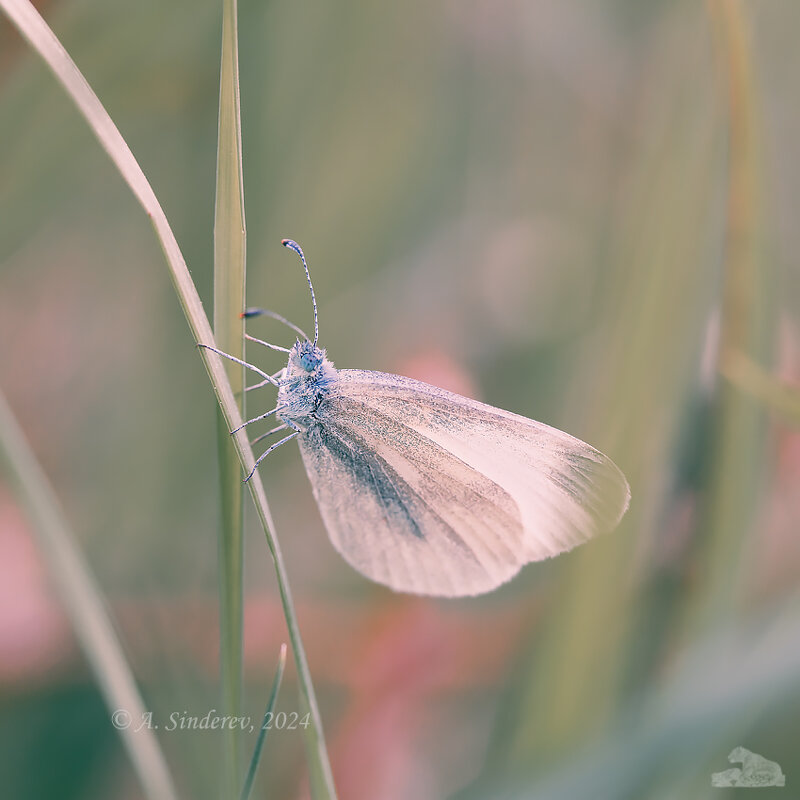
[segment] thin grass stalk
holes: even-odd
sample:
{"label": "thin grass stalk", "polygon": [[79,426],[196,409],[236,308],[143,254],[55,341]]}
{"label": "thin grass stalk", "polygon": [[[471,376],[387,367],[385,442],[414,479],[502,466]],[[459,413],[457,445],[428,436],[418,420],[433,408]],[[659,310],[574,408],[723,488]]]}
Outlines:
{"label": "thin grass stalk", "polygon": [[261,755],[269,726],[269,721],[276,703],[285,668],[286,658],[286,643],[281,645],[277,667],[268,701],[251,760],[247,775],[241,793],[240,800],[249,800],[254,783]]}
{"label": "thin grass stalk", "polygon": [[647,470],[654,453],[666,453],[680,423],[680,410],[688,387],[687,368],[696,347],[694,336],[675,336],[675,316],[679,311],[685,331],[701,331],[711,279],[697,266],[705,239],[713,176],[712,116],[703,114],[688,127],[675,112],[686,96],[681,77],[664,72],[659,54],[674,41],[686,48],[687,59],[695,55],[695,42],[678,27],[654,51],[649,70],[663,115],[642,114],[641,150],[616,201],[621,228],[609,248],[606,281],[613,295],[614,314],[598,332],[594,347],[588,351],[592,364],[572,394],[576,414],[586,415],[585,438],[612,454],[631,480],[632,505],[618,528],[557,562],[552,607],[529,646],[525,664],[492,752],[495,770],[546,768],[608,724],[615,714],[635,657],[659,645],[638,635],[641,609],[640,557],[652,520],[647,509],[660,485]]}
{"label": "thin grass stalk", "polygon": [[[99,100],[64,48],[29,0],[0,0],[0,6],[36,52],[40,55],[62,85],[150,218],[165,256],[172,281],[193,336],[199,344],[216,346],[211,327],[173,232],[150,185],[128,146]],[[260,476],[256,472],[248,484],[275,566],[278,587],[296,664],[301,694],[310,714],[311,724],[307,730],[311,772],[320,775],[318,798],[335,798],[335,791],[320,716],[283,559]],[[231,430],[240,426],[243,421],[221,358],[200,346],[199,351],[227,425]],[[244,474],[249,474],[256,462],[246,434],[243,430],[232,436]]]}
{"label": "thin grass stalk", "polygon": [[76,542],[57,497],[28,443],[4,396],[0,393],[0,458],[15,490],[32,523],[32,529],[69,619],[117,728],[143,790],[148,800],[178,800],[174,784],[154,731],[147,727],[137,730],[136,722],[144,719],[145,707],[99,588]]}
{"label": "thin grass stalk", "polygon": [[[757,360],[762,356],[767,338],[767,317],[764,313],[768,281],[759,252],[760,209],[756,103],[747,22],[739,0],[709,0],[708,9],[718,57],[721,89],[725,92],[728,138],[728,182],[718,361],[719,374],[725,373],[725,364],[741,355]],[[735,612],[745,588],[749,562],[746,553],[760,494],[766,417],[758,401],[724,379],[719,380],[714,405],[714,426],[711,445],[712,455],[702,531],[704,536],[699,561],[698,590],[686,611],[690,629],[703,630],[719,624],[720,619]]]}
{"label": "thin grass stalk", "polygon": [[[241,314],[245,304],[246,240],[242,167],[238,58],[237,0],[224,0],[222,30],[214,237],[214,332],[219,347],[240,359],[244,358],[244,324]],[[239,460],[221,410],[218,414],[218,450],[221,508],[221,516],[218,542],[220,627],[220,669],[223,713],[235,717],[241,714],[243,659],[243,505],[244,491]],[[240,730],[229,728],[223,737],[222,772],[223,797],[237,797],[241,789]],[[244,367],[227,361],[225,367],[235,396],[241,398],[241,411],[244,416]]]}
{"label": "thin grass stalk", "polygon": [[790,384],[763,369],[759,364],[739,351],[729,354],[719,366],[723,375],[733,386],[755,398],[766,407],[782,417],[783,421],[796,427],[800,425],[800,386]]}

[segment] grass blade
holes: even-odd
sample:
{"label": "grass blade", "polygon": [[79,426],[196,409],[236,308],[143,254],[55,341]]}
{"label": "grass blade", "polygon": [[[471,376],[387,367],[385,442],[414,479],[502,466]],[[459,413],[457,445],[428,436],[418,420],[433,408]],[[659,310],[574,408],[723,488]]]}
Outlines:
{"label": "grass blade", "polygon": [[241,800],[248,800],[252,789],[268,727],[268,721],[276,702],[286,663],[286,643],[281,645],[278,664],[263,720],[256,743],[247,776],[241,794]]}
{"label": "grass blade", "polygon": [[731,352],[722,362],[720,368],[724,377],[741,391],[754,397],[768,409],[781,415],[785,421],[796,426],[800,425],[800,387],[783,382],[777,377],[762,369],[756,362],[739,352]]}
{"label": "grass blade", "polygon": [[[687,368],[705,323],[711,282],[702,257],[708,236],[707,223],[714,187],[714,118],[710,109],[702,108],[687,126],[677,111],[697,95],[696,85],[686,81],[700,61],[706,38],[680,24],[656,44],[647,66],[649,96],[642,101],[641,146],[615,202],[614,226],[620,225],[609,241],[603,282],[613,294],[614,319],[598,327],[590,353],[592,365],[570,393],[578,417],[585,417],[584,437],[612,455],[630,478],[634,502],[617,530],[553,564],[557,584],[552,598],[553,610],[542,622],[507,710],[511,724],[505,723],[494,746],[495,774],[511,768],[528,768],[533,760],[543,768],[566,756],[593,731],[608,725],[641,654],[659,651],[658,631],[649,640],[639,631],[641,605],[649,601],[637,579],[639,554],[652,529],[649,500],[659,489],[649,465],[652,452],[663,452],[680,423],[682,405],[694,379]],[[673,52],[677,41],[684,50],[685,67],[678,71],[664,68],[663,51]],[[680,309],[686,336],[675,337],[675,309]]]}
{"label": "grass blade", "polygon": [[[770,720],[777,730],[788,704],[800,697],[800,619],[796,602],[784,607],[771,607],[737,625],[725,625],[680,653],[657,686],[650,687],[645,695],[631,699],[616,719],[568,758],[543,767],[534,774],[530,769],[502,775],[502,783],[479,784],[456,795],[459,800],[571,800],[588,797],[594,800],[639,800],[643,798],[710,798],[726,796],[711,786],[711,772],[728,766],[723,758],[737,742],[747,742],[753,735],[753,720]],[[792,752],[794,742],[786,741],[785,752]]]}
{"label": "grass blade", "polygon": [[[82,649],[96,678],[107,707],[112,713],[121,709],[134,721],[144,719],[145,709],[132,673],[100,592],[70,530],[59,502],[48,480],[26,440],[4,396],[0,393],[0,457],[15,489],[32,522],[37,541]],[[177,796],[165,759],[153,730],[146,726],[139,730],[133,725],[119,730],[124,744],[148,800],[176,800]]]}
{"label": "grass blade", "polygon": [[[214,236],[214,332],[219,347],[240,359],[244,358],[244,322],[240,315],[245,305],[246,238],[243,187],[238,62],[237,0],[224,0],[222,33]],[[243,643],[243,488],[240,463],[221,411],[218,415],[218,451],[221,501],[221,520],[219,535],[220,667],[223,713],[239,717],[241,710]],[[239,794],[240,764],[239,750],[240,730],[226,729],[223,747],[223,778],[224,796],[235,797]],[[241,410],[244,414],[244,368],[227,361],[225,367],[235,395],[241,399]]]}
{"label": "grass blade", "polygon": [[[769,279],[758,249],[761,230],[756,102],[746,16],[738,0],[713,0],[707,5],[717,47],[722,86],[727,93],[728,163],[727,207],[718,360],[717,369],[724,375],[726,363],[734,353],[761,362],[765,353],[770,314],[766,301]],[[759,401],[725,380],[720,380],[714,400],[714,424],[704,529],[697,576],[698,593],[687,610],[688,627],[702,630],[735,611],[745,589],[749,559],[743,557],[758,505],[765,439],[766,417]]]}
{"label": "grass blade", "polygon": [[[51,69],[70,97],[150,218],[165,255],[175,289],[194,338],[198,343],[216,346],[211,327],[181,251],[165,215],[150,185],[127,144],[89,85],[57,38],[28,0],[0,0],[0,6],[25,38]],[[281,552],[260,475],[255,473],[248,486],[274,562],[280,596],[297,668],[301,694],[311,716],[308,732],[310,769],[322,778],[322,788],[315,796],[319,798],[335,798],[335,791],[318,707]],[[240,427],[243,421],[221,358],[205,348],[198,348],[229,430]],[[232,437],[244,474],[249,474],[256,462],[246,434],[243,429]]]}

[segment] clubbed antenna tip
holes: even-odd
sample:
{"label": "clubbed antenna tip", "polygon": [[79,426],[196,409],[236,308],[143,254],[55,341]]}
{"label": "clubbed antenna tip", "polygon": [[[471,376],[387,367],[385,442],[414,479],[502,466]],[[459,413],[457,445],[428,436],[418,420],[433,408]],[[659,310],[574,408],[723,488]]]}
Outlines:
{"label": "clubbed antenna tip", "polygon": [[283,239],[281,243],[299,255],[304,268],[311,294],[314,314],[314,328],[315,334],[313,344],[316,347],[318,340],[318,317],[316,300],[314,291],[305,257],[301,247],[294,240],[288,239]]}

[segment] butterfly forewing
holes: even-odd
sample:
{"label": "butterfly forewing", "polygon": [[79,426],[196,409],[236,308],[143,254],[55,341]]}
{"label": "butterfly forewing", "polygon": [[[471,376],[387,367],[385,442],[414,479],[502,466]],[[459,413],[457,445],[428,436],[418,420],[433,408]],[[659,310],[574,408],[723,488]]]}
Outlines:
{"label": "butterfly forewing", "polygon": [[373,372],[339,369],[337,380],[315,412],[318,423],[298,440],[315,496],[335,547],[354,567],[373,579],[400,591],[447,596],[471,595],[486,592],[511,578],[523,564],[558,554],[617,524],[628,505],[629,488],[620,470],[599,451],[556,429],[408,378]]}
{"label": "butterfly forewing", "polygon": [[513,499],[499,487],[416,432],[346,398],[336,398],[335,412],[325,415],[327,420],[299,439],[302,454],[321,512],[336,549],[360,572],[399,591],[452,596],[485,592],[514,575],[525,560],[518,555],[524,550],[522,524]]}

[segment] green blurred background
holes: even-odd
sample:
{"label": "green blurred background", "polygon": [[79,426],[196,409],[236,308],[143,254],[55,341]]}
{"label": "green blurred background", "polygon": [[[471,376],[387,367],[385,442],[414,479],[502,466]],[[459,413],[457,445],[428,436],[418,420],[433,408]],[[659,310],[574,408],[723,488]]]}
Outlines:
{"label": "green blurred background", "polygon": [[[799,379],[800,105],[797,101],[799,5],[795,2],[529,2],[283,3],[240,0],[241,94],[248,246],[248,299],[310,327],[311,307],[301,269],[279,240],[292,236],[306,249],[319,301],[321,342],[337,365],[405,373],[563,428],[609,453],[629,476],[633,503],[619,530],[553,562],[529,566],[511,583],[485,598],[443,602],[396,595],[355,573],[332,551],[294,446],[280,449],[261,468],[290,573],[341,798],[725,798],[736,790],[711,788],[710,776],[740,744],[781,764],[788,784],[769,796],[796,797],[800,778],[800,441],[797,412],[771,401]],[[105,593],[154,719],[219,709],[216,573],[218,506],[214,400],[146,217],[52,77],[0,17],[0,383],[53,483]],[[50,0],[38,5],[116,121],[162,202],[209,312],[221,4],[207,0]],[[21,508],[0,477],[0,796],[10,798],[138,798],[141,791],[49,582]],[[253,517],[246,532],[245,713],[261,715],[285,630],[267,546]],[[218,797],[221,743],[214,731],[172,731],[159,736],[184,797]],[[275,730],[268,739],[255,796],[289,798],[307,793],[301,732]],[[279,324],[259,318],[250,332],[284,344],[291,341]],[[290,668],[278,709],[297,711],[296,682]],[[281,358],[250,348],[249,356],[274,372]],[[250,410],[267,409],[272,389],[249,398]]]}

